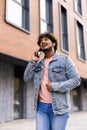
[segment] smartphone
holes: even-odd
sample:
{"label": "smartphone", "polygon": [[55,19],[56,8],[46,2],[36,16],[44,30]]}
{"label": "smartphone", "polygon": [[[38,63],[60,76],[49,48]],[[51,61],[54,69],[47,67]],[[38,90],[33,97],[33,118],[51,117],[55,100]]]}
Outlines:
{"label": "smartphone", "polygon": [[39,58],[42,50],[40,48],[37,53],[37,57]]}

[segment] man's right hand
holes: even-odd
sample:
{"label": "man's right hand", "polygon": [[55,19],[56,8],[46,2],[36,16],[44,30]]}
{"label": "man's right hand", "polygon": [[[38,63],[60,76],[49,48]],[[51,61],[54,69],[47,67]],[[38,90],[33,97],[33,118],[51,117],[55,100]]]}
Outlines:
{"label": "man's right hand", "polygon": [[31,59],[32,61],[37,62],[39,59],[38,55],[37,57],[38,50],[37,50],[35,51],[34,51]]}

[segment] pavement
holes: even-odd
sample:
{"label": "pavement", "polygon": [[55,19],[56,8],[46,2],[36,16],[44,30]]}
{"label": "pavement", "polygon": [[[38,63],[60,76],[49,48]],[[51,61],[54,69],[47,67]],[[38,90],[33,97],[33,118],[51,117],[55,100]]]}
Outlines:
{"label": "pavement", "polygon": [[[24,119],[16,120],[9,122],[4,122],[0,123],[0,130],[35,130],[35,119],[34,118],[32,119]],[[87,111],[82,111],[84,112],[74,112],[70,114],[70,117],[68,121],[66,130],[87,130]]]}

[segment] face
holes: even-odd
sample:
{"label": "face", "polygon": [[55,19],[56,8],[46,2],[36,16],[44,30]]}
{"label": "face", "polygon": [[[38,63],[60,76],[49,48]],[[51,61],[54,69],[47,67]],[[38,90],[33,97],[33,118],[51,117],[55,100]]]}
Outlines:
{"label": "face", "polygon": [[55,46],[55,42],[54,44],[48,37],[44,37],[43,39],[42,37],[40,44],[40,48],[43,50],[47,50]]}

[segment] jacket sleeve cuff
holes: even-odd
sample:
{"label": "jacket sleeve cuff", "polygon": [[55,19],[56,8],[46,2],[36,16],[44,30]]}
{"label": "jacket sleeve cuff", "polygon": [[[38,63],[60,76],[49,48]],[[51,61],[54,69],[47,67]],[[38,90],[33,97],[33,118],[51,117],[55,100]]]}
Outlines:
{"label": "jacket sleeve cuff", "polygon": [[52,81],[51,86],[51,91],[58,91],[58,87],[59,83],[53,83]]}

